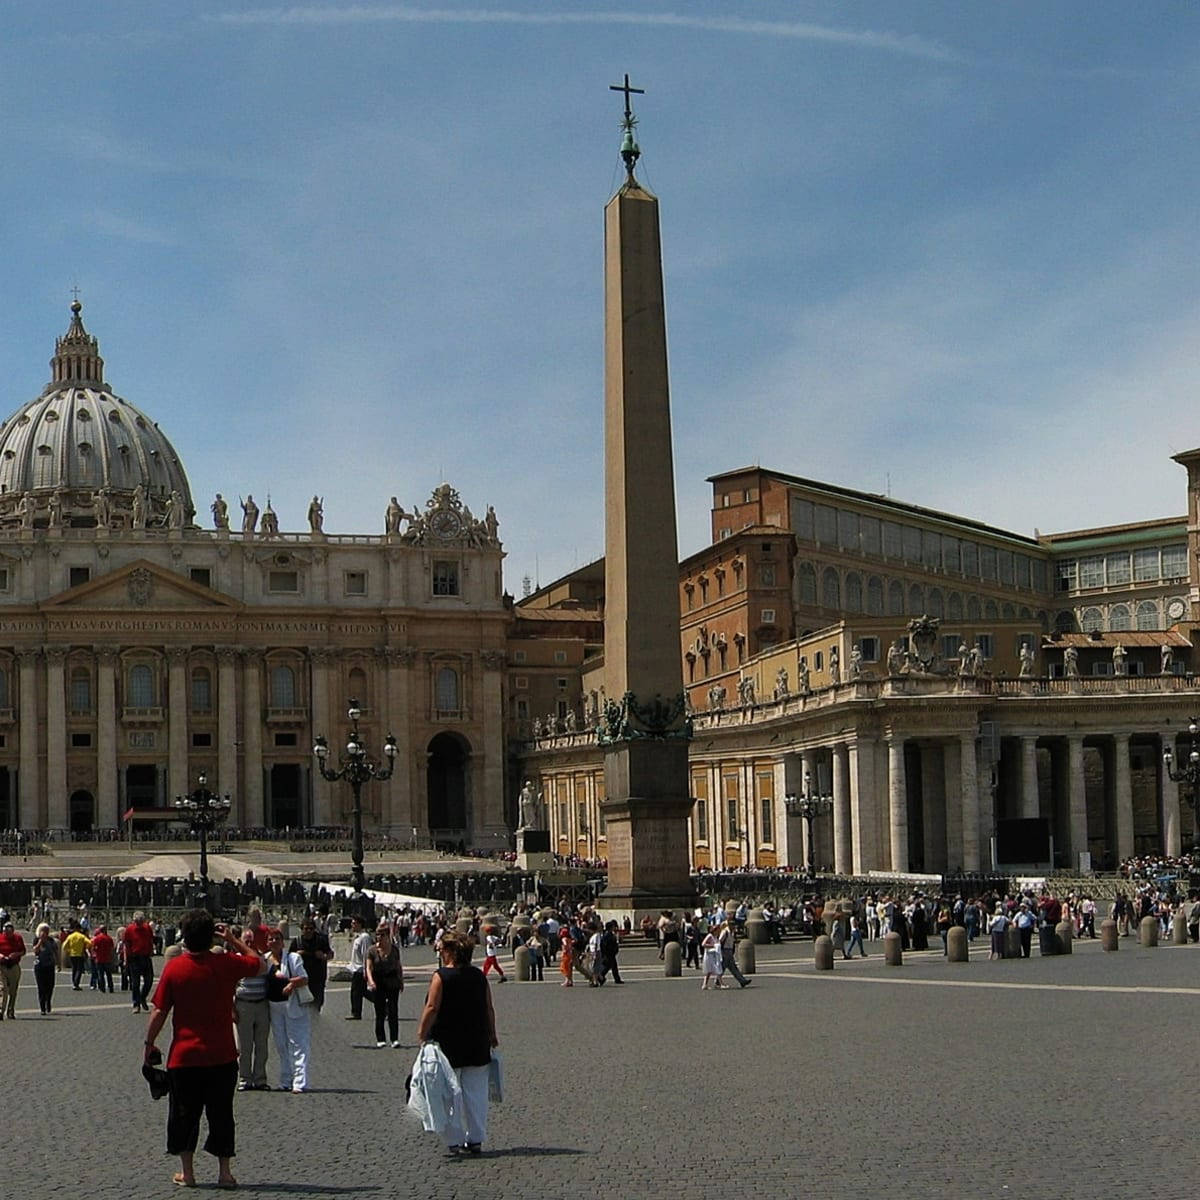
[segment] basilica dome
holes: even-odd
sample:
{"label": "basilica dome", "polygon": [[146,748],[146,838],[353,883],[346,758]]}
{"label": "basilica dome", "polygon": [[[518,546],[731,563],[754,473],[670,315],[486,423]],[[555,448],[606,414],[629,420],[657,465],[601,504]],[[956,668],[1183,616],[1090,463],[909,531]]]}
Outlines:
{"label": "basilica dome", "polygon": [[114,527],[190,523],[194,512],[187,477],[176,451],[157,424],[105,384],[97,340],[84,329],[79,301],[75,301],[68,333],[56,341],[51,380],[41,394],[0,424],[0,520],[21,513],[24,524],[107,525]]}

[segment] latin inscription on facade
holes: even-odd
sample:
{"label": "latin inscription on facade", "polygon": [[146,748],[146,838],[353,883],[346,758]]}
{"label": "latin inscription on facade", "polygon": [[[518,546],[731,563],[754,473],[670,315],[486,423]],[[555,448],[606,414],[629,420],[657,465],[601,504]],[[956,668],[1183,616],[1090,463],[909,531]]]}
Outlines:
{"label": "latin inscription on facade", "polygon": [[128,741],[130,749],[137,750],[154,750],[156,745],[156,733],[152,731],[130,731],[128,735]]}

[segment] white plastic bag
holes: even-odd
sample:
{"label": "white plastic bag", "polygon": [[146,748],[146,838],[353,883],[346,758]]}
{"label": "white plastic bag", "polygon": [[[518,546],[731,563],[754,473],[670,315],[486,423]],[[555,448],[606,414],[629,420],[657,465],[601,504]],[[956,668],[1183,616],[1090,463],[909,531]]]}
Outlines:
{"label": "white plastic bag", "polygon": [[489,1103],[501,1103],[503,1099],[503,1071],[501,1057],[493,1050],[491,1056],[491,1060],[489,1064]]}
{"label": "white plastic bag", "polygon": [[437,1043],[426,1042],[422,1046],[413,1065],[408,1106],[421,1118],[423,1130],[440,1134],[446,1127],[451,1113],[462,1105],[462,1093],[455,1072]]}

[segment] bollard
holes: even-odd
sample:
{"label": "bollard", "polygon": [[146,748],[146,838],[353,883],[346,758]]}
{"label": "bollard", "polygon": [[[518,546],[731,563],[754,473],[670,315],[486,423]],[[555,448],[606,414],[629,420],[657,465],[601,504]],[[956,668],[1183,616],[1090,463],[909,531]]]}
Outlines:
{"label": "bollard", "polygon": [[1172,944],[1177,945],[1187,945],[1188,939],[1186,919],[1181,909],[1175,913],[1172,924]]}
{"label": "bollard", "polygon": [[887,966],[898,967],[902,965],[902,943],[900,933],[892,931],[886,934],[883,938],[884,961]]}
{"label": "bollard", "polygon": [[473,920],[467,917],[460,917],[455,923],[456,931],[461,934],[470,934],[472,930]]}
{"label": "bollard", "polygon": [[1101,921],[1100,930],[1101,949],[1105,952],[1116,952],[1119,948],[1119,938],[1117,922],[1111,918]]}
{"label": "bollard", "polygon": [[1072,954],[1073,932],[1073,927],[1071,922],[1063,920],[1056,926],[1055,931],[1058,941],[1059,953],[1066,955]]}
{"label": "bollard", "polygon": [[1020,934],[1015,924],[1010,922],[1005,931],[1005,958],[1022,958]]}
{"label": "bollard", "polygon": [[664,948],[664,976],[670,978],[676,978],[682,976],[682,945],[678,942],[669,942]]}
{"label": "bollard", "polygon": [[817,937],[814,942],[814,966],[816,970],[833,970],[834,964],[832,939],[824,934]]}
{"label": "bollard", "polygon": [[765,945],[769,943],[770,937],[769,929],[760,909],[751,910],[746,923],[747,938],[753,945]]}
{"label": "bollard", "polygon": [[738,942],[735,951],[735,961],[742,974],[748,976],[756,973],[756,955],[754,943],[747,937]]}
{"label": "bollard", "polygon": [[949,930],[947,936],[947,961],[952,962],[968,962],[969,956],[966,929],[961,926],[952,926]]}
{"label": "bollard", "polygon": [[514,972],[516,980],[522,982],[530,982],[532,977],[531,964],[532,955],[527,946],[521,945],[516,950],[514,956]]}
{"label": "bollard", "polygon": [[1153,948],[1158,946],[1159,938],[1159,927],[1158,918],[1153,916],[1146,916],[1139,922],[1138,935],[1140,944],[1146,948]]}

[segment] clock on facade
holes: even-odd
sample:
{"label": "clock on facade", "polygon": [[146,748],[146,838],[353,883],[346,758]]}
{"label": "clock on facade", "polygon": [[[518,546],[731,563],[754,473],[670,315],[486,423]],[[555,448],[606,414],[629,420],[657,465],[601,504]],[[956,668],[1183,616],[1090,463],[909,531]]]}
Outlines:
{"label": "clock on facade", "polygon": [[1167,618],[1173,621],[1180,621],[1184,616],[1186,607],[1184,601],[1180,598],[1174,598],[1168,602],[1166,609]]}
{"label": "clock on facade", "polygon": [[443,509],[433,513],[429,518],[429,527],[438,538],[449,539],[458,536],[462,530],[462,521],[458,514],[451,510]]}

